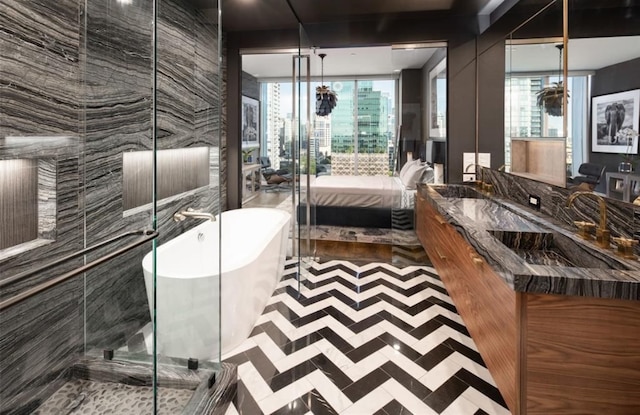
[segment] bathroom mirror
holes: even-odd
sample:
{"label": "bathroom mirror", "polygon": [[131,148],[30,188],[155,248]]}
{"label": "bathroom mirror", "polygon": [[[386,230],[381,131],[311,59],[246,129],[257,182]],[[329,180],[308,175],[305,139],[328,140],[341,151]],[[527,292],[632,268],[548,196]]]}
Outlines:
{"label": "bathroom mirror", "polygon": [[[566,123],[565,145],[546,140],[548,146],[556,146],[555,150],[547,149],[547,156],[560,160],[560,152],[565,151],[566,187],[575,185],[574,178],[583,175],[578,171],[583,163],[589,162],[605,168],[594,190],[616,199],[622,197],[622,192],[618,195],[609,188],[607,181],[607,173],[617,173],[618,167],[624,156],[624,152],[593,150],[593,133],[605,123],[602,107],[599,122],[597,112],[593,123],[592,102],[594,97],[606,97],[611,94],[636,90],[640,88],[640,81],[637,75],[640,53],[640,19],[640,8],[622,0],[603,3],[589,0],[571,0],[567,2],[568,12],[568,36],[565,54],[567,70],[567,111],[561,122]],[[515,137],[526,135],[535,136],[537,124],[531,123],[535,128],[519,128],[518,121],[527,114],[526,103],[516,101],[524,99],[518,91],[519,83],[518,75],[531,71],[549,71],[542,66],[549,63],[538,57],[537,49],[551,49],[557,45],[562,36],[562,0],[547,4],[544,9],[510,34],[506,42],[505,131],[505,157],[507,170],[515,174],[523,174],[511,166],[512,146]],[[563,186],[561,177],[551,180],[543,175],[534,177],[541,181]],[[540,136],[553,136],[557,129],[553,128]],[[540,145],[538,141],[526,140],[527,146]],[[633,165],[634,174],[640,167],[636,161]],[[624,121],[631,126],[633,115]],[[551,125],[542,123],[539,130],[544,131],[544,127]],[[545,164],[550,166],[549,158],[545,158]],[[558,63],[550,71],[557,71]],[[634,200],[628,194],[625,199]]]}
{"label": "bathroom mirror", "polygon": [[[586,108],[583,113],[572,114],[573,118],[584,117],[573,124],[583,129],[578,132],[582,138],[574,148],[574,168],[570,173],[575,176],[580,162],[589,162],[604,167],[605,171],[595,190],[610,197],[630,202],[640,195],[640,187],[630,185],[628,193],[622,192],[623,183],[616,177],[621,162],[626,158],[626,154],[632,154],[632,175],[639,175],[637,138],[629,145],[622,139],[618,139],[613,131],[620,131],[631,128],[638,132],[640,102],[627,98],[640,93],[640,18],[640,5],[636,2],[617,0],[602,2],[587,0],[571,0],[569,4],[568,46],[569,50],[569,72],[588,76],[588,86],[582,103]],[[606,117],[605,110],[617,107],[615,117]]]}
{"label": "bathroom mirror", "polygon": [[563,35],[562,1],[551,1],[533,15],[530,19],[510,33],[505,43],[505,161],[506,171],[525,177],[560,186],[565,186],[566,166],[571,164],[570,153],[567,153],[565,144],[567,116],[570,112],[570,106],[566,104],[565,87],[565,43]]}

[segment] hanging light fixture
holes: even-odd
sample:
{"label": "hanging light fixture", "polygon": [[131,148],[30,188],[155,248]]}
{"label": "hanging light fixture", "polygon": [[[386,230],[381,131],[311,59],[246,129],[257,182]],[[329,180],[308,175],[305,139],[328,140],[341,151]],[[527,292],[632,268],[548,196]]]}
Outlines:
{"label": "hanging light fixture", "polygon": [[[537,105],[541,107],[545,112],[551,116],[562,116],[563,114],[562,108],[564,89],[561,73],[562,69],[562,55],[563,45],[561,44],[555,46],[559,51],[559,57],[558,82],[553,82],[552,85],[544,88],[537,93]],[[567,91],[567,97],[569,96]]]}
{"label": "hanging light fixture", "polygon": [[328,116],[335,107],[337,103],[337,94],[324,85],[323,69],[324,61],[326,54],[323,53],[319,54],[321,60],[321,86],[316,88],[316,115],[321,116]]}

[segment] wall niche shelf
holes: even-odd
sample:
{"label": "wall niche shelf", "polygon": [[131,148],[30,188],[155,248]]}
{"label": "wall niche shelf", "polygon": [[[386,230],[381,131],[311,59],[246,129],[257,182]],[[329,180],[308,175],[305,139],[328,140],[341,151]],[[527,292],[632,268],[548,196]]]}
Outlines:
{"label": "wall niche shelf", "polygon": [[511,173],[517,175],[527,178],[563,187],[566,187],[566,161],[565,138],[519,138],[511,137]]}

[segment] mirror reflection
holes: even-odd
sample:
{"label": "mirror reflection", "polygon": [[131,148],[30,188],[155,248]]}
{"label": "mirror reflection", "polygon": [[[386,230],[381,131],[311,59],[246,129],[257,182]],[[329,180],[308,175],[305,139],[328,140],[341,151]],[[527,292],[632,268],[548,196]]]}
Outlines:
{"label": "mirror reflection", "polygon": [[565,111],[563,107],[566,82],[564,80],[564,44],[562,34],[561,8],[558,14],[558,2],[551,2],[535,16],[512,32],[506,42],[505,127],[505,160],[506,172],[560,186],[565,186],[568,166],[571,166],[571,153],[566,151],[565,134],[565,116],[571,108]]}
{"label": "mirror reflection", "polygon": [[[630,202],[640,196],[640,177],[636,180],[638,173],[638,140],[640,76],[640,7],[621,1],[603,3],[584,0],[576,0],[568,2],[569,26],[566,50],[557,51],[563,39],[558,36],[558,22],[561,18],[561,7],[550,7],[512,33],[506,41],[505,136],[505,156],[507,171],[557,185],[571,187],[580,186],[610,197]],[[547,110],[538,93],[560,82],[558,56],[561,52],[567,54],[567,89],[566,136],[561,135],[563,119]],[[566,182],[556,175],[559,163],[566,172]]]}
{"label": "mirror reflection", "polygon": [[[637,137],[633,137],[633,131],[637,131],[639,118],[638,107],[640,94],[637,74],[640,67],[640,36],[624,36],[620,37],[606,37],[569,39],[570,63],[570,79],[580,80],[580,85],[584,85],[579,94],[570,98],[573,105],[571,134],[584,139],[573,141],[572,152],[574,156],[573,169],[569,171],[568,184],[588,183],[592,189],[611,197],[621,198],[611,193],[607,184],[609,173],[618,173],[621,163],[633,154],[637,154]],[[623,173],[630,173],[634,167],[630,166]],[[623,200],[631,201],[629,195]]]}

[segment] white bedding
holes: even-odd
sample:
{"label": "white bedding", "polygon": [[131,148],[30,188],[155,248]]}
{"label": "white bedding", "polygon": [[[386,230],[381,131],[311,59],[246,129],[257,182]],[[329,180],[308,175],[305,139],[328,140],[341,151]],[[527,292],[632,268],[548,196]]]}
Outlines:
{"label": "white bedding", "polygon": [[[398,177],[382,176],[337,176],[327,175],[325,176],[311,177],[311,199],[313,204],[319,206],[354,207],[391,208],[400,208],[409,209],[413,208],[415,191],[406,189]],[[306,185],[305,180],[301,180],[302,186]]]}

